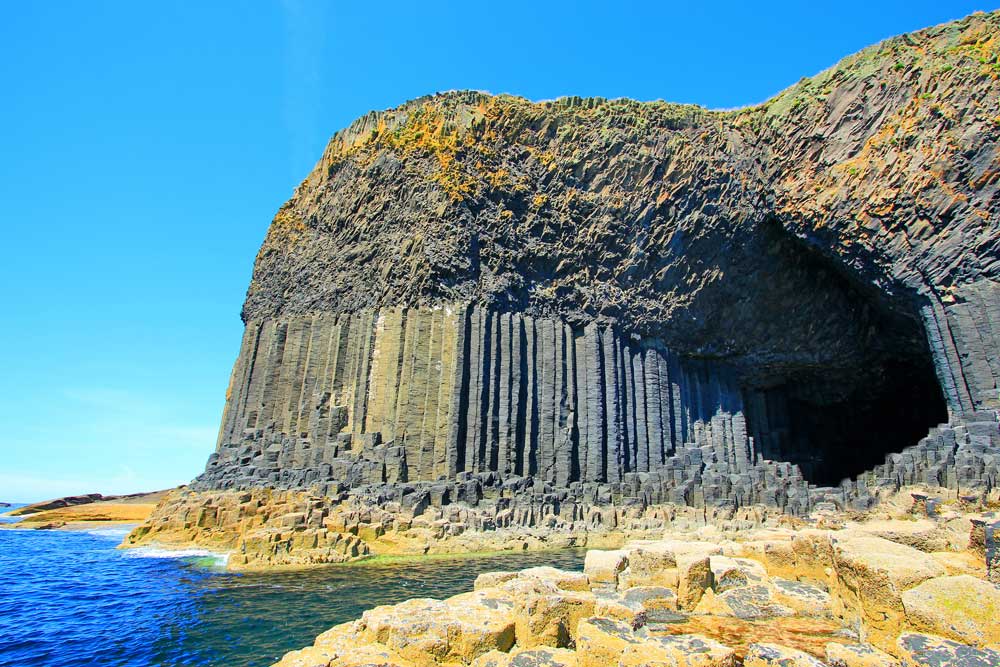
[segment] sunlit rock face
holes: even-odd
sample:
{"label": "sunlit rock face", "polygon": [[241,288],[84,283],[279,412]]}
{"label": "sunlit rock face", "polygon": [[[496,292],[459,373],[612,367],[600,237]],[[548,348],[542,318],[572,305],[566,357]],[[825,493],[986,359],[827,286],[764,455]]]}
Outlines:
{"label": "sunlit rock face", "polygon": [[259,252],[243,312],[246,329],[229,390],[217,451],[194,486],[199,489],[308,488],[332,497],[363,486],[401,497],[406,488],[433,488],[455,501],[506,488],[510,498],[550,493],[594,503],[722,505],[769,504],[800,514],[822,502],[865,507],[883,490],[917,482],[964,489],[993,485],[997,477],[1000,340],[997,50],[1000,14],[982,14],[878,43],[759,106],[726,113],[658,102],[570,98],[542,103],[470,92],[439,94],[366,116],[333,137],[317,166],[277,215]]}

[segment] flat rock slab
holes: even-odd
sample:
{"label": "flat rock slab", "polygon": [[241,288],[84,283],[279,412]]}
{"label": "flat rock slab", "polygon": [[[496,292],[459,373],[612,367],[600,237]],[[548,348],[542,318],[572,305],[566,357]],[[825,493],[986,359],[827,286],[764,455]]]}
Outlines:
{"label": "flat rock slab", "polygon": [[628,563],[628,552],[621,550],[612,550],[608,551],[596,550],[588,550],[585,557],[584,572],[589,578],[591,583],[598,584],[617,584],[619,574],[624,570]]}
{"label": "flat rock slab", "polygon": [[713,575],[713,589],[719,593],[735,588],[763,582],[767,579],[767,573],[763,565],[754,560],[717,555],[709,556],[711,570]]}
{"label": "flat rock slab", "polygon": [[834,543],[834,552],[838,573],[842,571],[862,585],[865,590],[858,592],[876,594],[887,589],[899,593],[928,579],[946,574],[944,568],[930,555],[914,548],[878,537],[856,536],[836,539]]}

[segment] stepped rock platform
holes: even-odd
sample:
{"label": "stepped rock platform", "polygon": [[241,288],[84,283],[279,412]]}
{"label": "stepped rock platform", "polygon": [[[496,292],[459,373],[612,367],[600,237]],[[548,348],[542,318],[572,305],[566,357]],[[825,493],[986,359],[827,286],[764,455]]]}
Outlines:
{"label": "stepped rock platform", "polygon": [[445,600],[419,599],[373,609],[320,635],[313,646],[286,654],[276,667],[343,667],[373,664],[412,667],[447,665],[498,667],[545,665],[585,667],[666,665],[700,667],[987,667],[1000,662],[1000,561],[992,531],[1000,526],[997,515],[961,502],[928,503],[925,494],[900,494],[880,505],[879,512],[849,518],[828,510],[778,528],[721,531],[715,528],[663,532],[655,539],[631,541],[618,550],[588,550],[583,573],[544,567],[479,575],[473,590]]}

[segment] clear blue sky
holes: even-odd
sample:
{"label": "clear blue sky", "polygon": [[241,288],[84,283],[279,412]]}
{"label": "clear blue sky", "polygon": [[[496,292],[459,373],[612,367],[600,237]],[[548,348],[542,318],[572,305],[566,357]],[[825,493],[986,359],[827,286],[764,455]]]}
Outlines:
{"label": "clear blue sky", "polygon": [[992,8],[972,1],[723,2],[332,2],[5,2],[0,19],[0,209],[3,236],[0,293],[0,500],[23,501],[80,492],[130,492],[171,486],[196,476],[212,451],[228,378],[243,328],[238,316],[255,254],[273,214],[315,163],[330,134],[370,109],[389,107],[429,92],[468,87],[544,100],[568,94],[691,102],[715,108],[754,104],[881,38]]}

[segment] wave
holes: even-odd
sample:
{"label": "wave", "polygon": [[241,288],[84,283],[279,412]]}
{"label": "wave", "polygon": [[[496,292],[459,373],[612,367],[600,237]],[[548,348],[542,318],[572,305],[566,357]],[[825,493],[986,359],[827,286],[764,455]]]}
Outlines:
{"label": "wave", "polygon": [[228,562],[229,554],[197,548],[175,548],[149,547],[137,547],[124,550],[124,558],[152,558],[175,559],[186,559],[199,562],[217,567],[225,567]]}
{"label": "wave", "polygon": [[109,527],[107,528],[101,528],[84,531],[89,535],[104,537],[115,538],[121,540],[129,534],[131,527]]}

